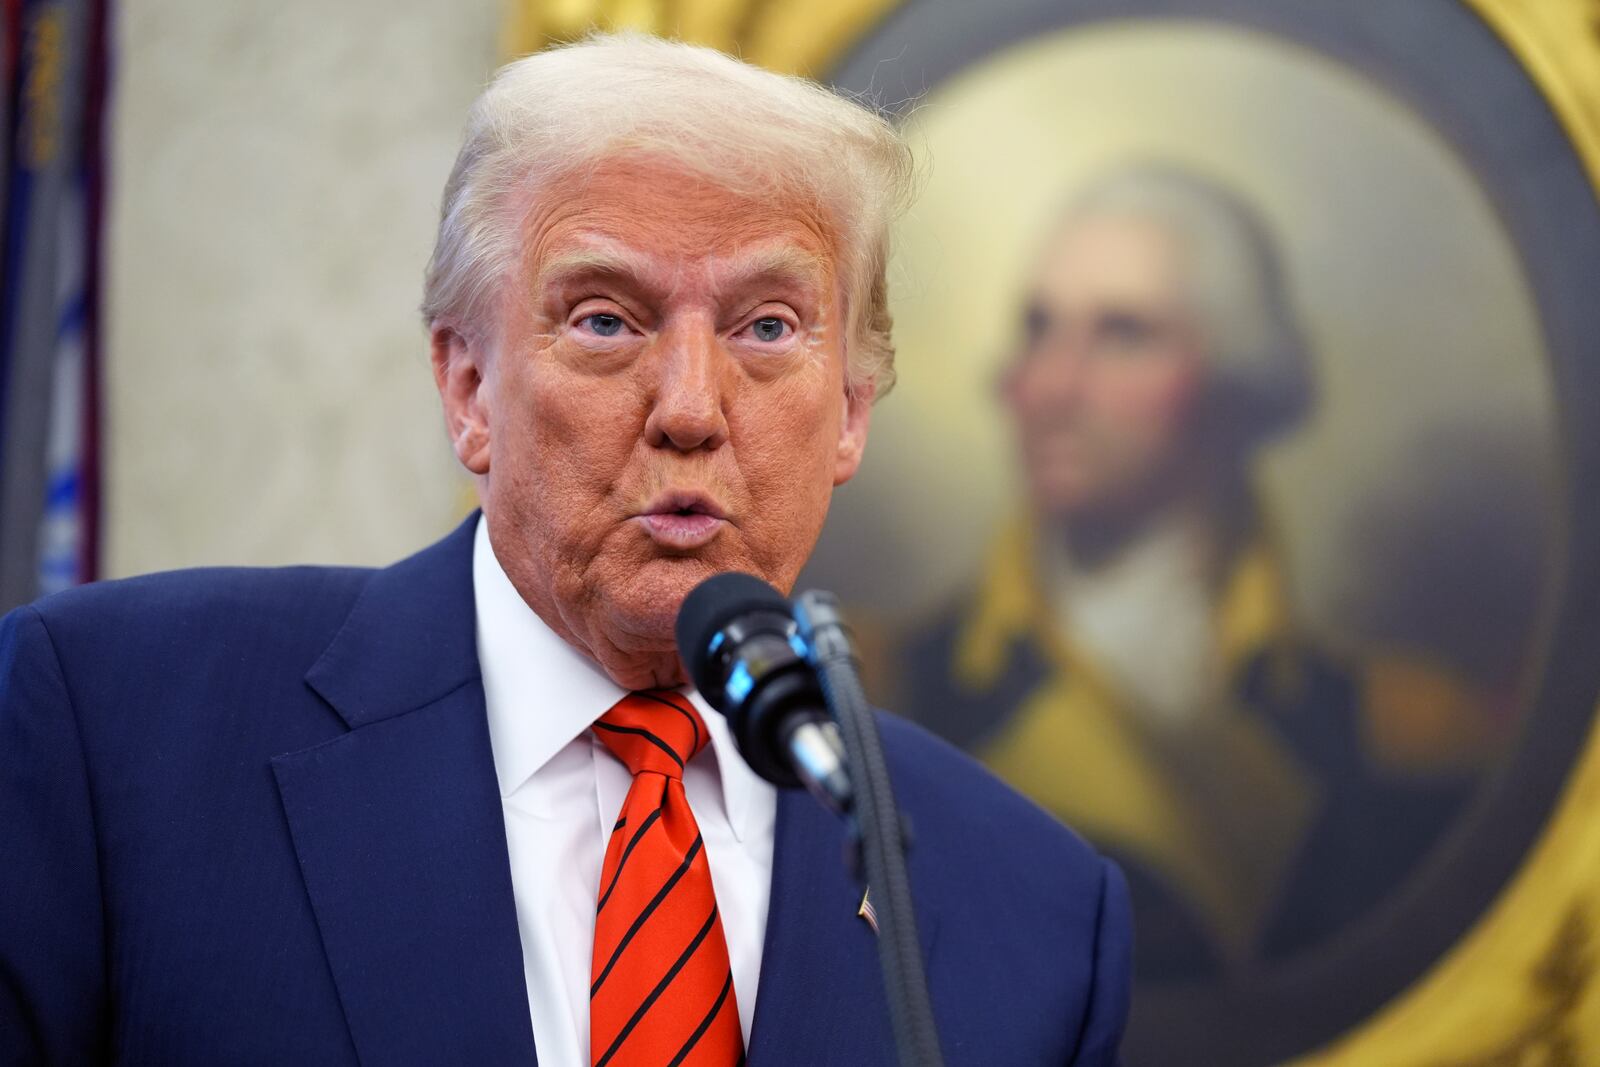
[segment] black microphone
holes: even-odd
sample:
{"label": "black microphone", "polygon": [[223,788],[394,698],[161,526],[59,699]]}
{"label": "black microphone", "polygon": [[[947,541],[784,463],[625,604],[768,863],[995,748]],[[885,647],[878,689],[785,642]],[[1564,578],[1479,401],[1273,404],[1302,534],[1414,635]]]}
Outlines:
{"label": "black microphone", "polygon": [[674,630],[679,653],[697,689],[710,705],[726,716],[743,759],[763,778],[782,787],[804,786],[827,806],[841,814],[849,809],[853,793],[836,727],[832,721],[815,670],[807,661],[789,601],[764,581],[746,574],[731,572],[712,576],[690,592],[679,612]]}

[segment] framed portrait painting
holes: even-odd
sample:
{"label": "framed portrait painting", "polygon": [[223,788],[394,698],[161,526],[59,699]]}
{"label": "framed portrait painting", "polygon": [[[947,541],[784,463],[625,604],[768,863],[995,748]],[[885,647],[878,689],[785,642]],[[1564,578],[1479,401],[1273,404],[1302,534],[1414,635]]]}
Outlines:
{"label": "framed portrait painting", "polygon": [[1600,205],[1583,154],[1530,70],[1481,12],[1458,3],[1184,2],[923,3],[900,4],[832,72],[837,85],[897,102],[925,172],[923,192],[899,229],[893,283],[902,383],[876,414],[874,450],[859,483],[842,491],[807,581],[851,592],[885,702],[965,748],[1122,863],[1135,897],[1137,983],[1128,1062],[1272,1063],[1335,1043],[1422,979],[1492,908],[1550,819],[1591,727],[1600,677],[1595,609],[1600,350]]}

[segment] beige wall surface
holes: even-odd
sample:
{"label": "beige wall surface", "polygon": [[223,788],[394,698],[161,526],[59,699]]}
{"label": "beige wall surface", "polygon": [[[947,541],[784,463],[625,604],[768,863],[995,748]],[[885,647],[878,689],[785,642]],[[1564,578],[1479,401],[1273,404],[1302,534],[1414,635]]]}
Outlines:
{"label": "beige wall surface", "polygon": [[416,309],[443,185],[468,105],[496,63],[501,0],[216,3],[212,0],[143,0],[118,7],[107,242],[105,571],[110,577],[202,563],[385,562],[406,554],[445,531],[465,486],[446,444]]}

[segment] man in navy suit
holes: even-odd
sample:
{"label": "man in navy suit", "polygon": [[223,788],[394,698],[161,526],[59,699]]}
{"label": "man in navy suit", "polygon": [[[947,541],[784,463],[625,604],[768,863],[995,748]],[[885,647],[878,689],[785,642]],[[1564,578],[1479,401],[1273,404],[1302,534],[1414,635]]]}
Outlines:
{"label": "man in navy suit", "polygon": [[[0,627],[0,1060],[5,1063],[296,1064],[878,1064],[895,1060],[871,921],[842,862],[842,826],[805,796],[773,791],[739,761],[724,724],[686,685],[671,634],[683,596],[708,574],[742,569],[788,590],[819,534],[831,492],[859,466],[873,401],[893,383],[885,278],[887,227],[909,184],[907,148],[883,119],[810,83],[775,76],[706,50],[635,37],[601,37],[509,65],[476,103],[446,195],[423,305],[450,441],[476,483],[482,510],[441,542],[388,569],[207,570],[90,586],[11,613]],[[897,796],[918,837],[909,861],[934,1011],[951,1064],[1113,1063],[1128,1007],[1130,939],[1126,890],[1116,868],[963,756],[898,719],[880,722]]]}

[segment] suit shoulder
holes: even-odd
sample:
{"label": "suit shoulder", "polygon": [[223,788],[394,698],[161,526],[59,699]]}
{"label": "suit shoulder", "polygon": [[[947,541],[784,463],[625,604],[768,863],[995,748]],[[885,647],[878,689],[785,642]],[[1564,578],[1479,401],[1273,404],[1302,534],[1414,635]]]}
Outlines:
{"label": "suit shoulder", "polygon": [[199,568],[93,583],[42,598],[30,605],[58,647],[72,647],[84,642],[103,651],[125,645],[150,649],[191,637],[213,643],[233,637],[323,630],[324,641],[346,614],[373,571],[361,568],[303,566],[278,568]]}
{"label": "suit shoulder", "polygon": [[1055,866],[1055,873],[1072,881],[1099,881],[1105,864],[1087,841],[1009,786],[967,754],[904,718],[881,712],[879,725],[897,793],[909,809],[925,813],[922,817],[938,827],[941,841],[983,853],[987,860],[1008,869],[1016,866],[1018,877],[1039,878],[1041,863]]}
{"label": "suit shoulder", "polygon": [[1127,1009],[1132,934],[1125,885],[1119,871],[1072,831],[999,780],[970,757],[906,720],[881,716],[881,731],[897,798],[909,824],[909,873],[936,924],[937,953],[951,966],[976,975],[1002,961],[983,986],[1025,1014],[1050,1021],[1029,1059],[1040,1062],[1111,1063]]}

